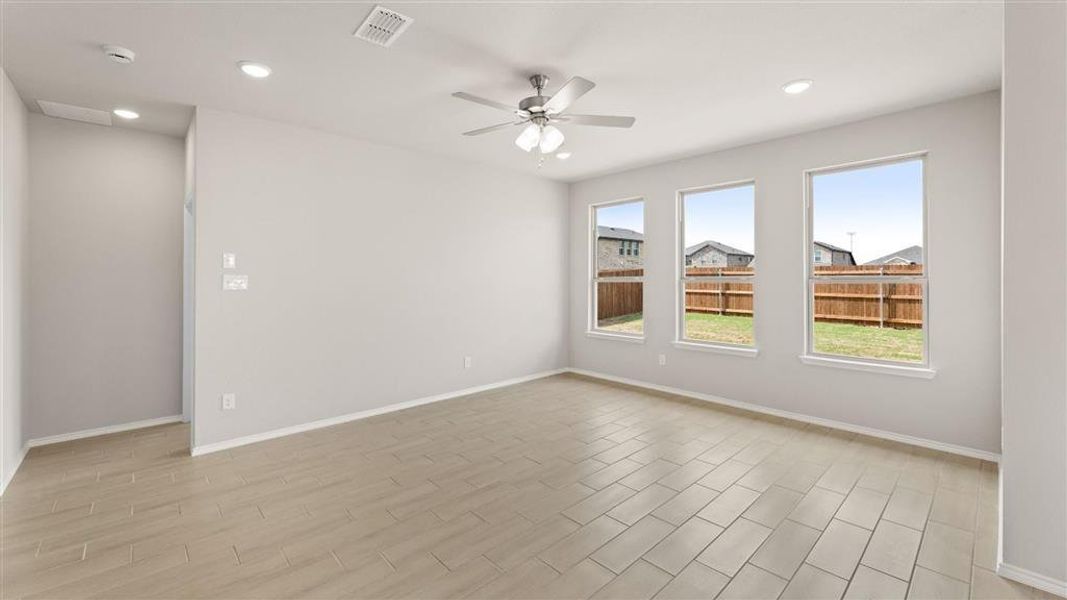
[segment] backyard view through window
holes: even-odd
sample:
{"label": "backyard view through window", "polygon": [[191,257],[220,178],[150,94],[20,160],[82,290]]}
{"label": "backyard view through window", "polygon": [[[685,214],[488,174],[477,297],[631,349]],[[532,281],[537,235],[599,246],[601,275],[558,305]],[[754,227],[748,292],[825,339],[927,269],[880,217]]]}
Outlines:
{"label": "backyard view through window", "polygon": [[644,202],[638,200],[595,206],[593,212],[594,245],[593,249],[594,273],[592,284],[592,317],[595,329],[619,334],[639,336],[643,334],[644,230]]}
{"label": "backyard view through window", "polygon": [[686,192],[681,195],[683,228],[681,293],[682,313],[680,337],[684,341],[747,346],[754,345],[753,321],[754,311],[752,279],[755,267],[754,220],[755,186],[751,183]]}
{"label": "backyard view through window", "polygon": [[809,285],[810,352],[878,361],[926,363],[924,304],[927,286],[925,269],[923,158],[916,158],[864,167],[813,173],[810,179],[811,207]]}

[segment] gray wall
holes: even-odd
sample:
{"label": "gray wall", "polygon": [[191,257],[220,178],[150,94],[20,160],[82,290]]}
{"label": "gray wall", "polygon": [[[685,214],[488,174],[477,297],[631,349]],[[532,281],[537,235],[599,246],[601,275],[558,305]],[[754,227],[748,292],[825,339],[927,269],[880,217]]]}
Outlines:
{"label": "gray wall", "polygon": [[1037,4],[1008,2],[1005,15],[1003,260],[1005,265],[1003,287],[1003,458],[1002,469],[1003,563],[1059,582],[1062,587],[1067,579],[1067,334],[1067,140],[1067,5],[1060,3]]}
{"label": "gray wall", "polygon": [[182,204],[184,159],[181,139],[115,127],[108,128],[30,114],[30,304],[29,382],[31,395],[29,439],[181,414],[180,355]]}
{"label": "gray wall", "polygon": [[195,117],[189,126],[185,140],[185,172],[184,203],[182,211],[183,225],[182,256],[182,356],[181,360],[182,376],[182,410],[183,420],[189,423],[192,419],[195,344],[194,346],[195,320],[195,251],[196,247],[195,232]]}
{"label": "gray wall", "polygon": [[[999,386],[999,203],[1000,181],[999,94],[993,92],[759,144],[666,163],[576,183],[571,190],[571,355],[573,367],[609,374],[994,453],[1000,451]],[[928,149],[930,314],[931,363],[939,371],[932,381],[804,364],[797,359],[804,349],[805,314],[803,170],[898,154]],[[675,349],[675,215],[677,190],[754,178],[756,182],[756,247],[755,332],[759,355],[752,358]],[[645,197],[645,344],[636,344],[587,337],[589,204],[637,196]],[[656,363],[660,353],[668,355],[665,367]]]}
{"label": "gray wall", "polygon": [[27,273],[26,264],[28,253],[28,141],[27,110],[6,74],[0,69],[0,137],[2,141],[0,158],[0,224],[2,228],[0,250],[0,362],[0,493],[4,489],[18,466],[25,440],[26,399],[25,370]]}
{"label": "gray wall", "polygon": [[[201,108],[196,115],[196,215],[197,243],[194,432],[197,447],[286,427],[566,366],[566,185],[251,117]],[[221,292],[222,252],[236,252],[238,272],[250,276],[247,292]],[[237,393],[237,410],[222,412],[219,396],[225,392]],[[473,367],[464,370],[463,356],[473,356]]]}

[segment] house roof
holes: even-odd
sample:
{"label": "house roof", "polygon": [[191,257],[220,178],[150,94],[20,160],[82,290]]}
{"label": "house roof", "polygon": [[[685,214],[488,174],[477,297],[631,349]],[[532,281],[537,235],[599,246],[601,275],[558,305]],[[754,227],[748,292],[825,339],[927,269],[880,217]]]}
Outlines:
{"label": "house roof", "polygon": [[685,248],[685,254],[687,258],[695,253],[709,246],[714,248],[727,255],[754,256],[752,253],[742,250],[711,240],[706,240],[695,245]]}
{"label": "house roof", "polygon": [[856,265],[857,263],[851,251],[843,248],[838,247],[827,243],[815,240],[812,244],[831,251],[843,253],[848,257],[848,264],[852,265]]}
{"label": "house roof", "polygon": [[643,241],[643,234],[637,231],[621,228],[602,226],[597,226],[597,234],[598,238],[626,240],[630,240]]}
{"label": "house roof", "polygon": [[873,265],[886,264],[896,259],[911,264],[921,264],[923,260],[923,250],[921,246],[917,245],[913,245],[870,261],[864,264]]}
{"label": "house roof", "polygon": [[814,243],[815,245],[820,246],[832,251],[851,253],[849,250],[842,248],[823,242],[815,240]]}

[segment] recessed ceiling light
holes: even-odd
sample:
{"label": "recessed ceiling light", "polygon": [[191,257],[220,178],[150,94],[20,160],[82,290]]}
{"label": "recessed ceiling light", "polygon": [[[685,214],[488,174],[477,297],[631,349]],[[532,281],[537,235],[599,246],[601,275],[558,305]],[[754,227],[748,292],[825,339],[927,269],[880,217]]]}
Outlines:
{"label": "recessed ceiling light", "polygon": [[812,87],[813,81],[809,79],[801,79],[788,82],[781,87],[783,91],[788,94],[794,95],[802,93],[806,91]]}
{"label": "recessed ceiling light", "polygon": [[131,120],[138,119],[140,115],[136,112],[132,110],[120,108],[113,109],[113,114],[119,117],[127,120]]}
{"label": "recessed ceiling light", "polygon": [[566,160],[571,157],[571,152],[560,152],[555,155],[558,159],[562,160]]}
{"label": "recessed ceiling light", "polygon": [[243,73],[251,77],[259,79],[265,78],[271,75],[272,71],[270,67],[264,64],[250,61],[239,61],[238,66]]}

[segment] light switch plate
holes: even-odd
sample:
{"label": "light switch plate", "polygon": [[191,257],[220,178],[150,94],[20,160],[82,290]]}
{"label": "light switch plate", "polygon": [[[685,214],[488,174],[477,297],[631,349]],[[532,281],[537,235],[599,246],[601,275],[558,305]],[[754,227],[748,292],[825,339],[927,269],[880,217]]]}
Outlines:
{"label": "light switch plate", "polygon": [[223,279],[223,290],[230,291],[242,291],[248,289],[248,275],[224,274]]}
{"label": "light switch plate", "polygon": [[233,253],[223,253],[222,268],[227,269],[232,269],[236,268],[236,255]]}

